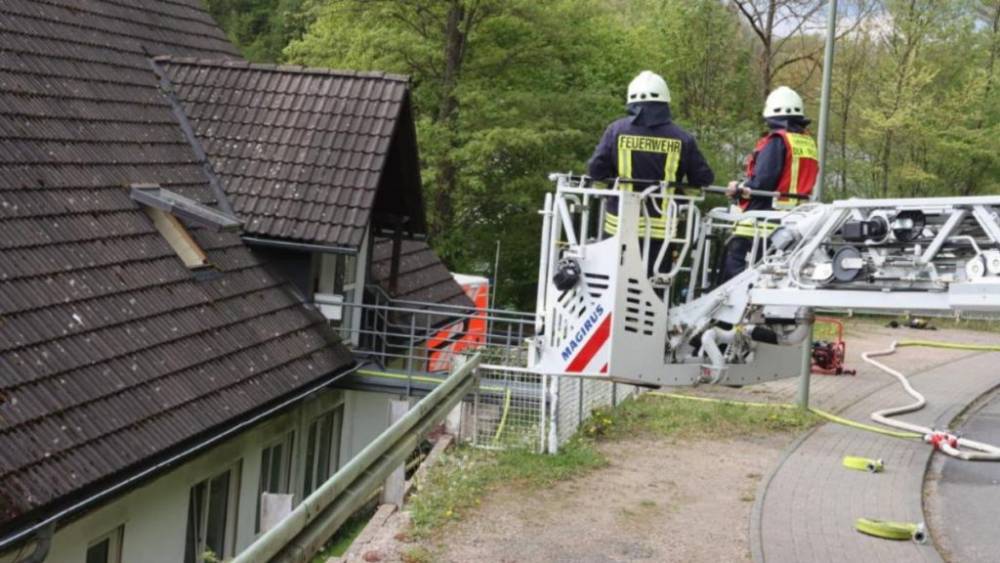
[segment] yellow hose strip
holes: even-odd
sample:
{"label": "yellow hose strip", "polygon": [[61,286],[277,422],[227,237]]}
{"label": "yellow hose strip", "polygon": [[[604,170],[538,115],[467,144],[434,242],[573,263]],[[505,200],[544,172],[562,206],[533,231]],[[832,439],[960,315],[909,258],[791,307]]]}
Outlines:
{"label": "yellow hose strip", "polygon": [[854,470],[865,471],[873,473],[878,473],[884,471],[884,462],[880,459],[875,459],[856,456],[845,456],[842,461],[843,466]]}
{"label": "yellow hose strip", "polygon": [[[922,439],[921,434],[888,430],[881,427],[866,424],[841,417],[827,411],[810,407],[809,411],[828,421],[854,428],[903,439]],[[769,403],[736,401],[694,396],[674,393],[653,391],[646,394],[672,398],[738,406],[791,409],[800,407],[785,403]]]}
{"label": "yellow hose strip", "polygon": [[498,444],[506,423],[511,401],[511,391],[508,386],[504,401],[504,405],[500,421],[493,439],[494,446]]}
{"label": "yellow hose strip", "polygon": [[1000,345],[992,345],[964,344],[923,340],[902,340],[897,342],[897,347],[901,347],[912,346],[962,350],[981,351],[987,351],[1000,352]]}
{"label": "yellow hose strip", "polygon": [[886,521],[864,518],[858,518],[855,522],[855,527],[858,531],[869,535],[886,539],[899,540],[913,540],[920,543],[926,542],[926,532],[923,524],[902,522]]}
{"label": "yellow hose strip", "polygon": [[645,394],[650,395],[679,399],[736,406],[758,407],[771,408],[797,408],[796,406],[784,403],[773,403],[751,402],[737,401],[695,396],[675,393],[656,391],[652,391]]}
{"label": "yellow hose strip", "polygon": [[914,439],[923,440],[923,435],[912,432],[888,430],[882,427],[861,423],[853,420],[844,418],[820,409],[810,407],[809,410],[815,414],[829,421],[849,427],[897,438],[906,439]]}

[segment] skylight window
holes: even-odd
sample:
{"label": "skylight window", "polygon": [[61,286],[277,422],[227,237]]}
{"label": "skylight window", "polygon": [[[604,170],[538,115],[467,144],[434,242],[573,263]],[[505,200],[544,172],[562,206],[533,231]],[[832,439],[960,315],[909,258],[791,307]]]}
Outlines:
{"label": "skylight window", "polygon": [[190,234],[185,226],[179,219],[183,219],[187,222],[216,231],[231,231],[240,229],[241,222],[235,218],[194,200],[162,188],[155,184],[133,184],[130,193],[132,199],[142,204],[159,232],[188,268],[194,270],[210,266],[206,254]]}
{"label": "skylight window", "polygon": [[185,221],[217,231],[238,231],[242,224],[238,219],[199,202],[163,188],[155,184],[132,184],[130,194],[132,199],[151,208],[159,209]]}

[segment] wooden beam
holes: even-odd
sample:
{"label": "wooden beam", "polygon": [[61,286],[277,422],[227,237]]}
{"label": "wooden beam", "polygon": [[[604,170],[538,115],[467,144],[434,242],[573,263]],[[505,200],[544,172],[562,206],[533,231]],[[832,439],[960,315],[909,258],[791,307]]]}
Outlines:
{"label": "wooden beam", "polygon": [[145,211],[150,217],[159,232],[187,267],[192,269],[207,266],[208,264],[207,256],[180,221],[173,215],[162,210],[145,206]]}

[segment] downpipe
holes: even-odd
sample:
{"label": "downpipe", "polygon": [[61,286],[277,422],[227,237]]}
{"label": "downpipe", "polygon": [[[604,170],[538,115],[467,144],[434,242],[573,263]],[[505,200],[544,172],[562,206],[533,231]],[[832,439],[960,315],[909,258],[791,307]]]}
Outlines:
{"label": "downpipe", "polygon": [[36,531],[35,549],[29,556],[20,561],[23,563],[43,563],[48,556],[51,546],[52,539],[56,528],[57,522],[53,522]]}

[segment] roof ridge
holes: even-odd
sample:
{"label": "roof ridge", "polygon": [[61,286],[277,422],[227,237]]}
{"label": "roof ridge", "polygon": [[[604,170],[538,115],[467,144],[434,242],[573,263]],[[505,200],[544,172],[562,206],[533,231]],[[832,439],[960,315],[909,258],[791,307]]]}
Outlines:
{"label": "roof ridge", "polygon": [[184,56],[160,55],[152,58],[158,64],[169,64],[266,71],[271,72],[281,72],[327,76],[366,78],[376,78],[406,83],[410,82],[410,76],[382,71],[370,70],[366,71],[347,69],[337,69],[290,64],[252,62],[248,60],[208,58]]}

